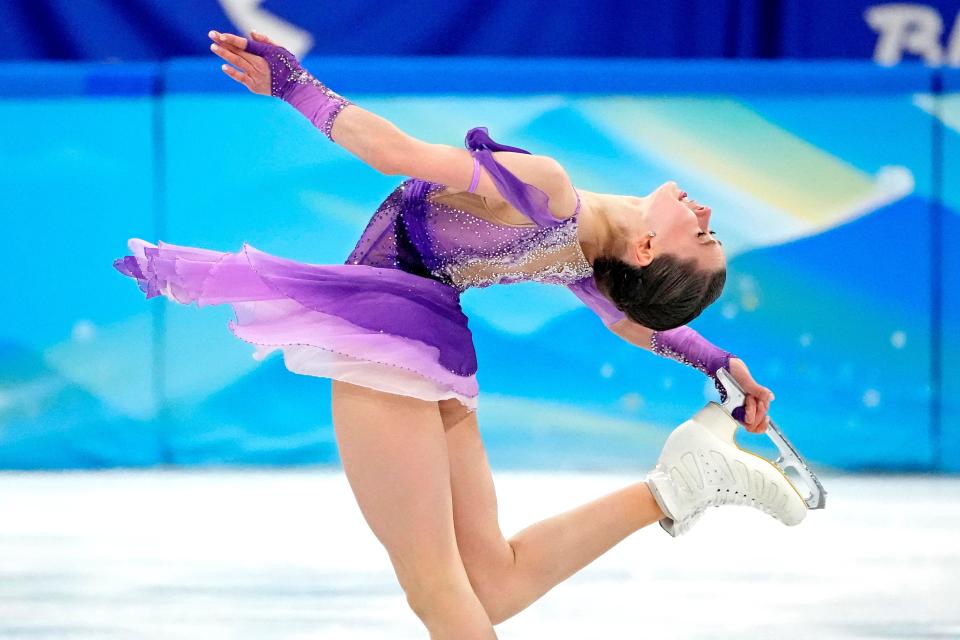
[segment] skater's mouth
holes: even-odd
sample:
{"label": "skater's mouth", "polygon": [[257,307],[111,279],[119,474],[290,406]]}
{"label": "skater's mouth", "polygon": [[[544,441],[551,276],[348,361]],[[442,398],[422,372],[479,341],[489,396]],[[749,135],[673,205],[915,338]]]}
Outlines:
{"label": "skater's mouth", "polygon": [[691,199],[688,194],[684,191],[680,191],[679,196],[679,200],[685,204],[689,206],[696,211],[700,211],[708,209],[709,207],[702,205],[695,200]]}

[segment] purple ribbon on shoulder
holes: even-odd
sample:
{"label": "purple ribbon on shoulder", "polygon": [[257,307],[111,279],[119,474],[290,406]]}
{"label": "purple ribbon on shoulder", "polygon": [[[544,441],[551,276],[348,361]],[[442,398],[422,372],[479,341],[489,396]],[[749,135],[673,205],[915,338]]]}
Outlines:
{"label": "purple ribbon on shoulder", "polygon": [[533,155],[528,150],[498,143],[491,138],[486,127],[476,127],[466,132],[465,145],[485,169],[504,199],[539,226],[550,227],[566,224],[566,220],[554,216],[549,210],[549,196],[537,187],[524,182],[494,159],[492,152],[503,151]]}
{"label": "purple ribbon on shoulder", "polygon": [[517,147],[502,144],[495,141],[489,136],[487,127],[480,127],[470,128],[465,137],[465,145],[468,149],[476,151],[480,150],[497,151],[507,151],[528,154],[532,155],[530,151]]}

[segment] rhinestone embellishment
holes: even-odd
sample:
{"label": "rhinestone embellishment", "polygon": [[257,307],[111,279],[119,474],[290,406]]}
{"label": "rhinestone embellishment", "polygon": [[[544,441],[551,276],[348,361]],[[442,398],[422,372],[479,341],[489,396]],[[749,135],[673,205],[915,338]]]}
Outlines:
{"label": "rhinestone embellishment", "polygon": [[398,186],[377,210],[350,256],[347,262],[399,268],[397,240],[410,220],[405,217],[413,215],[425,230],[425,241],[433,255],[427,275],[462,292],[469,288],[529,281],[568,285],[592,275],[593,271],[580,246],[578,235],[578,217],[576,213],[561,224],[550,227],[500,224],[479,217],[471,212],[436,201],[431,197],[446,188],[443,184],[429,183],[422,196],[425,206],[419,210],[406,210],[403,193],[415,182],[411,179]]}
{"label": "rhinestone embellishment", "polygon": [[343,108],[353,103],[330,89],[306,70],[300,66],[293,54],[283,47],[275,46],[264,52],[263,57],[267,60],[271,74],[271,94],[284,100],[294,83],[302,85],[311,85],[338,104],[318,127],[329,140],[333,141],[332,134],[333,123]]}

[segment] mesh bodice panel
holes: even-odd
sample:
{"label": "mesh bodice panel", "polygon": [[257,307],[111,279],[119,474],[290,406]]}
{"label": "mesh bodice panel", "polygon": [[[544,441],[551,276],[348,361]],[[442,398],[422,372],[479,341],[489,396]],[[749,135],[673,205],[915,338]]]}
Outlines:
{"label": "mesh bodice panel", "polygon": [[444,283],[461,292],[467,288],[532,280],[565,285],[609,326],[626,317],[609,298],[600,293],[594,280],[592,267],[583,254],[578,237],[578,223],[581,206],[579,192],[574,213],[566,219],[557,218],[550,212],[548,195],[535,186],[524,182],[498,162],[493,152],[530,153],[523,149],[502,144],[493,140],[485,127],[476,127],[466,132],[465,145],[496,186],[501,196],[530,223],[522,225],[506,223],[490,212],[479,196],[465,192],[454,192],[443,185],[418,179],[406,179],[379,206],[347,262],[399,269]]}
{"label": "mesh bodice panel", "polygon": [[463,192],[455,193],[440,184],[409,178],[396,188],[379,206],[347,262],[400,269],[443,282],[461,291],[468,288],[525,281],[536,281],[567,285],[591,275],[592,270],[579,245],[577,227],[580,204],[570,217],[551,226],[540,226],[532,221],[526,226],[490,221],[479,196]]}

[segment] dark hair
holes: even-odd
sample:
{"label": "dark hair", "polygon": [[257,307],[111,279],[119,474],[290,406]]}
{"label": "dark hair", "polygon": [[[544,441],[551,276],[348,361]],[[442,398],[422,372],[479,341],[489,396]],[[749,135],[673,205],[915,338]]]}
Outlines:
{"label": "dark hair", "polygon": [[596,258],[593,264],[593,275],[598,289],[632,320],[644,326],[657,331],[668,330],[688,323],[719,297],[726,279],[726,269],[722,268],[714,272],[698,269],[695,259],[681,260],[671,254],[661,254],[644,267],[636,267],[615,257],[603,256]]}

